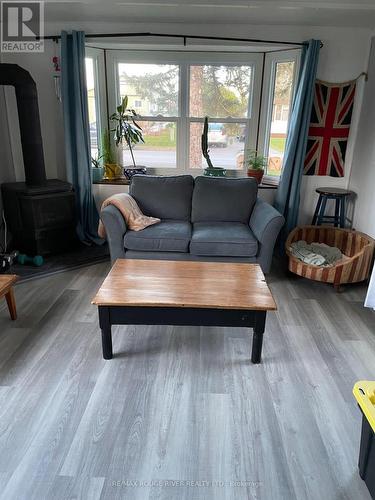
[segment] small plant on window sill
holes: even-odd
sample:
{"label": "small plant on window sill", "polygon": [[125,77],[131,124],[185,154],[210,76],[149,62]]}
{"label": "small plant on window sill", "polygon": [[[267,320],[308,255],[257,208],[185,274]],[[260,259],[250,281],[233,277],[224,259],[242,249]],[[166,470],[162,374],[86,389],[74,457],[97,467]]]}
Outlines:
{"label": "small plant on window sill", "polygon": [[211,161],[209,153],[208,144],[208,117],[206,116],[204,120],[204,125],[203,132],[201,137],[201,141],[202,153],[207,162],[208,168],[204,169],[204,175],[214,177],[226,177],[226,170],[220,167],[214,167]]}
{"label": "small plant on window sill", "polygon": [[244,164],[247,168],[247,174],[249,177],[253,177],[257,180],[258,184],[261,184],[263,178],[264,172],[268,164],[268,158],[262,155],[258,155],[257,150],[248,150],[245,154],[244,160]]}
{"label": "small plant on window sill", "polygon": [[96,154],[96,155],[91,157],[92,175],[92,182],[99,182],[102,180],[104,172],[104,168],[102,164],[103,155],[99,153],[101,152],[99,148]]}
{"label": "small plant on window sill", "polygon": [[118,147],[123,144],[124,139],[130,152],[134,169],[137,168],[133,152],[133,146],[141,142],[145,142],[143,138],[142,129],[135,120],[139,117],[134,109],[128,109],[128,96],[125,96],[122,100],[121,104],[116,108],[116,112],[109,117],[111,121],[115,122],[115,128],[110,130],[114,132],[115,145]]}

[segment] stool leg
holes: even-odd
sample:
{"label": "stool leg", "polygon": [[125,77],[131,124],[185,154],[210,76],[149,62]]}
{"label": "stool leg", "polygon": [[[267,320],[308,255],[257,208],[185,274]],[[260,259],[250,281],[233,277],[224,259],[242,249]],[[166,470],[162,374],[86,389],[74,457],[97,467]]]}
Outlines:
{"label": "stool leg", "polygon": [[345,228],[345,222],[346,208],[345,197],[344,195],[341,199],[341,203],[340,218],[340,228]]}
{"label": "stool leg", "polygon": [[318,214],[321,206],[322,200],[322,196],[320,193],[319,196],[315,211],[313,217],[312,221],[312,225],[315,225],[317,221]]}
{"label": "stool leg", "polygon": [[340,220],[340,198],[336,198],[335,203],[335,212],[334,227],[338,227],[341,221]]}
{"label": "stool leg", "polygon": [[317,219],[317,224],[319,227],[322,223],[324,217],[326,206],[327,201],[327,197],[325,195],[322,200],[321,208],[320,209]]}
{"label": "stool leg", "polygon": [[5,295],[10,315],[12,320],[17,320],[16,304],[13,288],[10,288],[8,292]]}

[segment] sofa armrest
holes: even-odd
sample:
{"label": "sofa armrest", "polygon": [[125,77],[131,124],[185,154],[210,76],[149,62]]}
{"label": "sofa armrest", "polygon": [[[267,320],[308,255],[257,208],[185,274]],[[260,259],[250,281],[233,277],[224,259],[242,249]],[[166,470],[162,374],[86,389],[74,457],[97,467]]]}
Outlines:
{"label": "sofa armrest", "polygon": [[124,241],[124,237],[127,227],[124,218],[118,209],[114,205],[109,205],[101,211],[100,216],[106,231],[106,237],[109,247],[111,260],[113,264],[117,258],[125,258]]}
{"label": "sofa armrest", "polygon": [[255,204],[249,223],[251,229],[258,241],[259,246],[258,248],[257,261],[261,266],[264,273],[268,273],[271,267],[273,251],[277,237],[285,221],[284,217],[273,207],[266,202],[258,198]]}

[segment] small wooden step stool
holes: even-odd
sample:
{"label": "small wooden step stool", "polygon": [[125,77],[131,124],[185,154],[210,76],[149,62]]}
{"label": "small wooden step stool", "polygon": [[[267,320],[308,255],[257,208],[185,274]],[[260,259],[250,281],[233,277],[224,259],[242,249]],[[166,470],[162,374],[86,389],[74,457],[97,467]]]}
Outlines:
{"label": "small wooden step stool", "polygon": [[0,274],[0,298],[5,296],[12,321],[13,320],[17,319],[16,305],[14,293],[13,288],[14,283],[17,281],[18,277],[17,275],[11,275],[3,274],[5,275]]}

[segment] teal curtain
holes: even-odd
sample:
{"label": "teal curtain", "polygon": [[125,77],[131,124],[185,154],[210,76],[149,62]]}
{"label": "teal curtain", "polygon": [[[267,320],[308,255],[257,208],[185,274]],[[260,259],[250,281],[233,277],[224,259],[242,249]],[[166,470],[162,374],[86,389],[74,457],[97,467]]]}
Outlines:
{"label": "teal curtain", "polygon": [[300,190],[307,144],[308,132],[311,112],[314,94],[314,87],[316,76],[319,53],[321,42],[318,40],[310,40],[303,46],[301,57],[301,63],[297,87],[293,102],[282,172],[274,204],[275,208],[284,215],[286,222],[281,234],[280,243],[282,245],[290,231],[297,225],[300,201]]}
{"label": "teal curtain", "polygon": [[86,244],[100,244],[104,241],[98,237],[97,231],[99,219],[92,192],[90,141],[85,66],[85,34],[81,31],[74,31],[70,34],[64,31],[61,34],[61,88],[64,124],[67,177],[68,181],[72,183],[75,191],[76,200],[77,232],[79,239]]}

